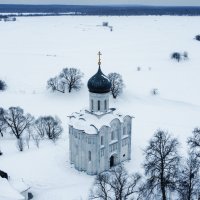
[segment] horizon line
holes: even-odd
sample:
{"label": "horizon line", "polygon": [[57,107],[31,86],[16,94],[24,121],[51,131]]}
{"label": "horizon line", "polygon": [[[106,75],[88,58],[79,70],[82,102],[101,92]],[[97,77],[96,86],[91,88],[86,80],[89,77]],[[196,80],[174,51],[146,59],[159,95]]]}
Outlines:
{"label": "horizon line", "polygon": [[109,6],[117,7],[121,7],[119,6],[124,7],[200,7],[200,5],[194,6],[195,5],[190,6],[192,5],[156,5],[140,4],[95,4],[97,5],[91,4],[58,4],[54,3],[48,4],[32,4],[16,3],[12,4],[4,3],[0,3],[0,5],[7,5],[12,6],[16,5],[31,6],[100,6],[111,7]]}

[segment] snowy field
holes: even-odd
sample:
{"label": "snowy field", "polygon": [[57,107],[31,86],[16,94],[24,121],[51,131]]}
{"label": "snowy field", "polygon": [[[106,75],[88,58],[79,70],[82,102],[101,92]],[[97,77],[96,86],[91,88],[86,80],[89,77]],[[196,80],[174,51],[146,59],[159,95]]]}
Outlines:
{"label": "snowy field", "polygon": [[[43,141],[39,150],[32,144],[30,150],[26,149],[23,153],[19,153],[16,147],[14,136],[8,139],[1,139],[0,143],[4,156],[0,157],[0,168],[5,171],[12,177],[22,179],[30,185],[36,200],[85,200],[94,178],[76,170],[70,165],[68,143],[68,115],[88,106],[88,96],[87,81],[97,70],[97,51],[102,51],[102,69],[104,73],[117,72],[122,75],[126,86],[123,95],[116,100],[111,100],[111,107],[117,107],[122,113],[134,115],[132,135],[132,160],[124,164],[130,172],[142,171],[141,166],[144,159],[142,151],[156,130],[160,128],[167,130],[179,139],[181,145],[180,152],[182,156],[187,151],[186,140],[191,135],[193,128],[200,125],[200,75],[200,43],[193,39],[195,35],[200,34],[200,17],[141,16],[137,17],[87,17],[69,16],[67,17],[37,17],[17,18],[17,22],[0,22],[0,79],[5,80],[8,86],[8,90],[0,94],[0,106],[6,109],[12,106],[19,106],[36,117],[43,115],[56,115],[61,119],[64,130],[62,138],[55,145],[47,141]],[[79,67],[84,74],[84,86],[81,91],[70,94],[64,94],[52,93],[46,90],[46,81],[60,72],[63,67]],[[188,52],[189,60],[178,63],[170,59],[170,54],[175,51]],[[112,33],[108,28],[100,26],[104,20],[114,27]],[[150,92],[154,88],[158,88],[159,96],[152,96]],[[141,71],[136,70],[140,65]]]}

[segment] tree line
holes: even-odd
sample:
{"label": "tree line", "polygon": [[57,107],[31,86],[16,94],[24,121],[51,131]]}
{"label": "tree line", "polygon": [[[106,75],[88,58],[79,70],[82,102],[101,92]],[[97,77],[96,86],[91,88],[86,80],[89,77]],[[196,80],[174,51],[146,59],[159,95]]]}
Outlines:
{"label": "tree line", "polygon": [[41,139],[48,138],[48,139],[53,141],[54,142],[58,139],[61,134],[63,130],[60,119],[58,117],[46,116],[40,116],[39,118],[35,119],[32,115],[28,113],[24,113],[23,109],[19,107],[11,107],[6,110],[6,109],[0,107],[0,136],[4,138],[4,135],[9,133],[15,136],[17,140],[17,146],[21,152],[24,148],[24,139],[29,147],[29,142],[31,138],[33,139],[37,147],[39,147],[39,142]]}
{"label": "tree line", "polygon": [[137,173],[129,174],[122,164],[109,170],[109,171],[101,173],[97,175],[89,196],[90,200],[96,199],[101,200],[142,200],[146,199],[155,200],[200,200],[200,128],[195,128],[191,137],[189,137],[187,141],[188,147],[188,154],[186,158],[179,155],[179,150],[180,144],[178,140],[165,131],[161,130],[156,131],[154,135],[149,142],[148,146],[143,150],[145,159],[142,165],[144,172],[144,176]]}

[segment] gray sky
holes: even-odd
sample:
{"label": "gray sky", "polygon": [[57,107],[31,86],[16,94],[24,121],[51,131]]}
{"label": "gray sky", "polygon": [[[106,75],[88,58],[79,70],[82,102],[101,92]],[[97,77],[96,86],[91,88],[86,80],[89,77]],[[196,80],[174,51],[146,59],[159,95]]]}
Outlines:
{"label": "gray sky", "polygon": [[79,5],[102,5],[121,4],[126,4],[147,5],[155,5],[182,6],[200,6],[200,0],[0,0],[0,4],[60,4]]}

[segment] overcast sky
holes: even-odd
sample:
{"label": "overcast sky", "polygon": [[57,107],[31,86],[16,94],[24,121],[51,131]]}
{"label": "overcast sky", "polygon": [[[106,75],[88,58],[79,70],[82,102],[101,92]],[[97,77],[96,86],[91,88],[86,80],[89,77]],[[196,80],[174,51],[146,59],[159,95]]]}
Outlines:
{"label": "overcast sky", "polygon": [[200,0],[0,0],[0,4],[59,4],[78,5],[101,5],[120,4],[127,4],[146,5],[168,5],[175,6],[200,6]]}

